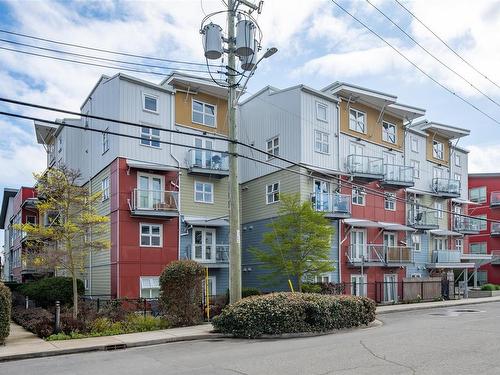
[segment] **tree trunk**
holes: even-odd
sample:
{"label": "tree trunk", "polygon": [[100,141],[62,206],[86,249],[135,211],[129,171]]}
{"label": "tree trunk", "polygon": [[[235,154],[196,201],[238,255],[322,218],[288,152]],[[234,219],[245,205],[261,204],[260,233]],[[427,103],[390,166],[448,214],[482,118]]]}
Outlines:
{"label": "tree trunk", "polygon": [[298,275],[297,276],[297,292],[302,292],[302,275],[300,274]]}
{"label": "tree trunk", "polygon": [[72,314],[74,319],[77,319],[78,313],[78,297],[77,280],[76,276],[74,272],[72,272],[73,295],[73,314]]}

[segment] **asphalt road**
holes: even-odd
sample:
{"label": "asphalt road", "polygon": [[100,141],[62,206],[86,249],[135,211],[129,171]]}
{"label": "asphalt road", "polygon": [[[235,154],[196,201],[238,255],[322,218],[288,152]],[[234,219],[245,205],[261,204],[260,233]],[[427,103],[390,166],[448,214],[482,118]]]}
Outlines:
{"label": "asphalt road", "polygon": [[[184,374],[188,375],[215,374],[368,374],[372,375],[407,374],[500,374],[500,303],[489,303],[480,305],[464,306],[454,309],[433,309],[411,312],[382,315],[383,326],[318,337],[280,340],[246,340],[224,339],[176,343],[110,352],[98,352],[27,360],[0,364],[0,374],[30,375],[87,374],[93,375],[110,374]],[[461,309],[473,309],[481,312],[453,312]]]}

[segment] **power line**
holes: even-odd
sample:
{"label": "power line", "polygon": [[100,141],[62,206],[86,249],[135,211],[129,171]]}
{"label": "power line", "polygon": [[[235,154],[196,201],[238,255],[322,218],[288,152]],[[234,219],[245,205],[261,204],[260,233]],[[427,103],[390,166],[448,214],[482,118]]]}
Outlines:
{"label": "power line", "polygon": [[478,107],[450,89],[426,72],[416,64],[409,58],[390,43],[379,34],[351,13],[336,1],[335,0],[331,0],[334,4],[356,21],[368,30],[402,57],[409,63],[423,74],[428,78],[445,90],[476,110],[494,122],[500,125],[500,121],[494,118],[490,115],[485,112]]}
{"label": "power line", "polygon": [[364,0],[379,12],[383,16],[411,40],[424,51],[435,60],[451,72],[461,79],[467,83],[474,89],[481,94],[490,101],[499,107],[500,107],[500,103],[499,103],[476,86],[466,78],[455,70],[451,68],[422,45],[414,38],[395,22],[385,13],[381,9],[375,5],[369,0]]}
{"label": "power line", "polygon": [[423,26],[439,40],[443,44],[461,60],[465,63],[476,72],[487,80],[498,88],[500,89],[500,86],[476,68],[469,62],[464,58],[454,49],[445,41],[440,37],[412,12],[399,1],[395,0],[398,4],[416,20]]}
{"label": "power line", "polygon": [[167,62],[172,63],[176,63],[201,66],[207,65],[203,63],[191,62],[187,61],[170,59],[148,56],[116,51],[105,49],[87,46],[79,44],[59,41],[54,40],[21,33],[2,29],[0,29],[0,33],[4,33],[8,34],[22,37],[56,44],[78,48],[118,55],[138,58],[152,60]]}

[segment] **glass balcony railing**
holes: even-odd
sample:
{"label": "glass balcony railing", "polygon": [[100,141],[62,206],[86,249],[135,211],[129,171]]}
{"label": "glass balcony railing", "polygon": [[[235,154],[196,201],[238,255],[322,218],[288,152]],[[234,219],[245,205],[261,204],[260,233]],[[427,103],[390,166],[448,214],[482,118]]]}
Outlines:
{"label": "glass balcony railing", "polygon": [[384,178],[384,182],[389,184],[393,184],[414,185],[413,168],[414,167],[408,166],[390,164],[383,164]]}
{"label": "glass balcony railing", "polygon": [[432,254],[432,262],[435,263],[460,263],[461,259],[461,252],[457,250],[434,250]]}
{"label": "glass balcony railing", "polygon": [[229,171],[228,154],[215,152],[206,150],[190,149],[188,152],[188,160],[189,168],[196,168],[203,169],[211,171]]}
{"label": "glass balcony railing", "polygon": [[364,245],[362,244],[356,245],[350,244],[348,252],[348,258],[350,263],[373,263],[383,265],[413,263],[413,248],[406,246],[388,246],[381,244],[370,244]]}
{"label": "glass balcony railing", "polygon": [[341,194],[319,193],[312,193],[311,196],[311,201],[313,205],[313,208],[317,211],[323,212],[327,215],[331,215],[350,216],[351,212],[351,203],[352,199],[350,195]]}
{"label": "glass balcony railing", "polygon": [[419,229],[433,229],[433,228],[437,229],[439,226],[438,219],[434,211],[417,209],[410,209],[408,216],[408,224],[413,227]]}
{"label": "glass balcony railing", "polygon": [[454,179],[442,178],[434,178],[432,181],[432,186],[434,191],[443,195],[458,196],[460,195],[460,181]]}
{"label": "glass balcony railing", "polygon": [[493,207],[500,207],[500,191],[495,191],[490,193],[490,206]]}
{"label": "glass balcony railing", "polygon": [[383,158],[352,154],[347,156],[347,167],[350,173],[354,174],[363,175],[383,175]]}
{"label": "glass balcony railing", "polygon": [[176,212],[178,209],[178,192],[174,191],[150,190],[138,189],[134,189],[132,193],[132,198],[131,211],[136,212],[154,212],[159,214],[172,212]]}
{"label": "glass balcony railing", "polygon": [[201,263],[229,263],[229,245],[227,244],[205,245],[199,245],[193,244],[187,246],[186,251],[185,259],[191,259],[197,261]]}
{"label": "glass balcony railing", "polygon": [[480,224],[477,220],[465,217],[459,216],[454,216],[453,221],[453,227],[455,231],[462,233],[479,233],[480,229]]}

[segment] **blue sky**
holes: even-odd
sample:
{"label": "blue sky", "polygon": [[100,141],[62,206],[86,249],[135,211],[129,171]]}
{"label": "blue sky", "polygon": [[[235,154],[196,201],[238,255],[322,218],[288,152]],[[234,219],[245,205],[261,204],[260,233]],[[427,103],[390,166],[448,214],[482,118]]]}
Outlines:
{"label": "blue sky", "polygon": [[[261,65],[249,85],[249,92],[255,92],[267,84],[282,88],[301,83],[320,89],[337,79],[397,95],[400,102],[427,109],[427,119],[471,129],[471,135],[458,143],[470,150],[470,171],[498,171],[500,126],[469,107],[425,77],[361,26],[340,11],[332,2],[325,0],[298,1],[268,0],[264,3],[263,14],[256,16],[263,32],[263,47],[276,46],[280,51]],[[53,39],[120,51],[164,58],[203,62],[199,26],[204,14],[222,9],[222,1],[194,0],[146,2],[86,1],[0,1],[0,23],[5,29]],[[476,67],[500,85],[500,46],[498,42],[500,11],[500,1],[475,1],[473,7],[470,1],[404,1],[405,5]],[[112,74],[117,71],[104,68],[87,67],[0,50],[0,94],[7,97],[76,110],[101,74]],[[433,60],[390,24],[364,0],[339,0],[340,3],[386,38],[413,61],[438,80],[500,121],[500,109]],[[0,189],[32,184],[31,172],[43,170],[45,162],[43,147],[36,145],[32,123],[0,117],[0,159],[3,169],[0,179]],[[414,20],[393,0],[372,0],[423,45],[493,98],[500,103],[500,90],[465,65]],[[62,116],[54,113],[35,111],[0,104],[0,108],[38,115],[50,119]],[[141,75],[157,83],[162,77]],[[224,25],[224,18],[215,16],[212,21]],[[12,47],[0,41],[0,46]],[[41,43],[23,39],[29,43]]]}

